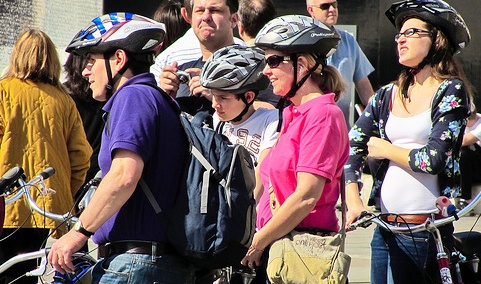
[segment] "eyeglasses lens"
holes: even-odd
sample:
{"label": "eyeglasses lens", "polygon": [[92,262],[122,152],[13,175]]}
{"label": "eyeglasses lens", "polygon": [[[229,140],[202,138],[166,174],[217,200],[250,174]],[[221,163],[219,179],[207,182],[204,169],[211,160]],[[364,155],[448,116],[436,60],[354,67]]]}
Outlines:
{"label": "eyeglasses lens", "polygon": [[331,6],[335,8],[338,8],[338,3],[339,2],[335,1],[331,3],[326,3],[320,4],[319,8],[322,10],[328,10]]}

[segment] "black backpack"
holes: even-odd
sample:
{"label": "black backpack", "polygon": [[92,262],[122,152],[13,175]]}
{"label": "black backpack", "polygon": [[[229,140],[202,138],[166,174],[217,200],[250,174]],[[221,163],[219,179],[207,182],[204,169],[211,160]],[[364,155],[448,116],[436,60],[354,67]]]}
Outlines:
{"label": "black backpack", "polygon": [[201,268],[213,269],[231,266],[239,266],[241,260],[245,255],[255,232],[255,224],[256,216],[253,192],[255,185],[255,167],[251,156],[247,149],[240,145],[232,145],[224,135],[218,133],[208,126],[212,119],[211,115],[206,112],[199,112],[193,117],[181,111],[170,96],[156,86],[151,86],[158,89],[179,115],[183,127],[189,142],[189,149],[187,150],[182,181],[174,204],[171,209],[162,211],[142,178],[140,184],[150,202],[159,215],[167,233],[169,242],[185,257],[195,265]]}

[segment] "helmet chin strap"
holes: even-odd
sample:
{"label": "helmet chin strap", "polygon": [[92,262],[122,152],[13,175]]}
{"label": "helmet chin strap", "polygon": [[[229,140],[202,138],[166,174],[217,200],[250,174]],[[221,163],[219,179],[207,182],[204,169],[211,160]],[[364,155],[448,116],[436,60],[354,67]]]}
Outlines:
{"label": "helmet chin strap", "polygon": [[230,121],[233,122],[237,122],[242,120],[242,118],[247,112],[250,106],[253,104],[254,100],[254,99],[249,103],[248,104],[246,97],[245,99],[245,94],[241,96],[241,100],[245,103],[246,106],[245,107],[240,114]]}
{"label": "helmet chin strap", "polygon": [[[236,122],[241,121],[243,116],[247,113],[249,108],[253,103],[255,99],[255,98],[249,103],[245,97],[245,94],[241,96],[241,100],[245,103],[246,106],[245,107],[238,116],[228,122]],[[216,132],[222,134],[223,128],[225,124],[225,121],[220,121],[216,128]]]}
{"label": "helmet chin strap", "polygon": [[299,89],[317,68],[322,64],[323,68],[321,69],[324,70],[325,62],[322,62],[322,59],[318,57],[316,59],[316,63],[303,78],[296,83],[297,79],[297,54],[292,54],[291,57],[293,62],[294,72],[294,80],[291,88],[287,94],[280,99],[276,107],[279,109],[279,120],[277,128],[277,132],[280,132],[282,125],[282,114],[285,103],[285,101],[290,99],[296,95],[296,93]]}
{"label": "helmet chin strap", "polygon": [[129,67],[129,61],[127,61],[124,65],[117,73],[113,78],[112,75],[112,71],[109,63],[109,59],[113,55],[108,53],[104,53],[104,58],[107,74],[108,82],[105,88],[106,88],[106,93],[107,101],[113,94],[113,87],[115,84],[121,77]]}

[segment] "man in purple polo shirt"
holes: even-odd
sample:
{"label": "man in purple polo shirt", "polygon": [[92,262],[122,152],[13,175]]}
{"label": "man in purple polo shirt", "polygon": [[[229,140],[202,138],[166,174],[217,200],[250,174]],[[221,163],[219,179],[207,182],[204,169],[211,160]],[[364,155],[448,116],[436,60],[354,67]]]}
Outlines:
{"label": "man in purple polo shirt", "polygon": [[138,183],[145,182],[162,208],[167,210],[172,203],[181,176],[186,144],[178,116],[157,89],[151,86],[156,84],[154,76],[149,73],[149,68],[162,42],[165,32],[164,25],[144,17],[128,13],[112,13],[93,19],[88,28],[80,31],[67,48],[67,52],[87,54],[89,61],[82,74],[90,81],[94,99],[107,102],[104,107],[106,122],[99,155],[99,164],[104,176],[96,192],[74,228],[54,244],[47,258],[59,272],[73,271],[72,254],[82,247],[91,235],[99,247],[100,260],[93,270],[93,283],[194,283],[194,268],[166,244],[166,237],[154,210]]}

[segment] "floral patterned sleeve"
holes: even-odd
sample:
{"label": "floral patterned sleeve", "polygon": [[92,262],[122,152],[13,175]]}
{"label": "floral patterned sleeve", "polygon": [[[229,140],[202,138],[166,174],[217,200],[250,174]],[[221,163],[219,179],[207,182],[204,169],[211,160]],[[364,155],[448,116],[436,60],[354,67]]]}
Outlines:
{"label": "floral patterned sleeve", "polygon": [[461,143],[460,135],[464,129],[466,122],[466,117],[469,115],[468,100],[464,85],[462,81],[455,79],[444,80],[440,86],[434,98],[431,118],[432,124],[428,141],[424,147],[411,150],[409,157],[409,164],[412,170],[416,172],[425,172],[431,174],[438,174],[444,171],[448,176],[459,174],[459,154]]}
{"label": "floral patterned sleeve", "polygon": [[385,138],[382,132],[383,126],[382,128],[383,120],[379,118],[383,100],[389,100],[388,95],[386,98],[386,94],[390,94],[394,84],[390,84],[383,87],[376,92],[370,101],[365,110],[350,130],[349,132],[350,150],[348,161],[346,163],[344,168],[346,180],[346,184],[356,182],[362,185],[361,178],[363,168],[367,158],[368,152],[367,143],[372,136]]}

